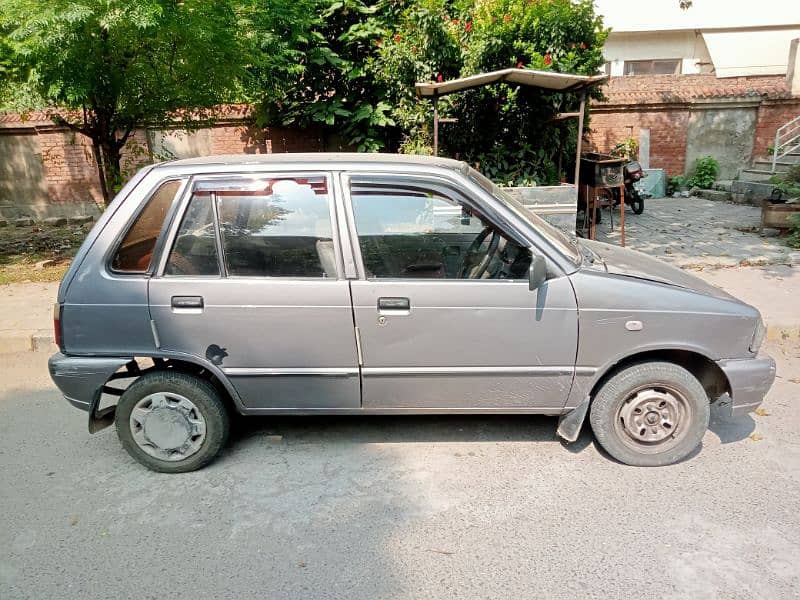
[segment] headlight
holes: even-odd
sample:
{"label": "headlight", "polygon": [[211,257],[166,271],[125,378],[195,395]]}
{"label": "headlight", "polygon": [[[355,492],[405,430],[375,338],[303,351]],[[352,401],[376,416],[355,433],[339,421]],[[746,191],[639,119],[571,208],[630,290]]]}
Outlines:
{"label": "headlight", "polygon": [[759,320],[755,329],[752,340],[748,349],[755,354],[757,354],[764,340],[766,333],[766,328],[763,319],[759,318]]}

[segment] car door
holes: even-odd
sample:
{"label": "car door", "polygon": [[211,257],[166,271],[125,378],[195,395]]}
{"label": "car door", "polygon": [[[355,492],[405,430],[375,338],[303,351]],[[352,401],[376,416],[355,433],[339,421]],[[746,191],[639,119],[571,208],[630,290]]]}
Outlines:
{"label": "car door", "polygon": [[359,408],[360,404],[359,373],[348,281],[341,277],[341,259],[331,192],[331,176],[326,173],[275,173],[266,175],[204,177],[193,179],[182,212],[157,275],[149,283],[149,303],[155,331],[161,351],[195,356],[218,366],[229,378],[248,410]]}
{"label": "car door", "polygon": [[447,181],[416,175],[353,173],[343,176],[349,224],[361,271],[359,279],[351,282],[355,320],[362,351],[362,400],[364,408],[405,409],[509,410],[553,413],[561,411],[572,384],[577,340],[577,308],[573,289],[566,275],[553,272],[542,288],[531,292],[527,278],[532,252],[520,234],[501,230],[481,211],[480,204]]}

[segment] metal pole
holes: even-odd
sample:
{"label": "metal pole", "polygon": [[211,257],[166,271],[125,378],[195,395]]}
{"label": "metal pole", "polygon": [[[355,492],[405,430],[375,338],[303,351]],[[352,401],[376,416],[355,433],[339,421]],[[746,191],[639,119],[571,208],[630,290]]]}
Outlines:
{"label": "metal pole", "polygon": [[584,119],[586,95],[586,91],[582,91],[580,98],[580,106],[578,116],[578,126],[576,150],[576,160],[574,181],[576,189],[576,201],[579,201],[579,185],[580,163],[582,146],[582,142]]}
{"label": "metal pole", "polygon": [[776,172],[777,161],[780,141],[781,126],[776,131],[775,137],[775,141],[773,149],[772,157],[771,174]]}
{"label": "metal pole", "polygon": [[438,156],[438,129],[439,125],[438,104],[438,95],[434,95],[433,101],[434,109],[433,139],[433,152],[434,156]]}

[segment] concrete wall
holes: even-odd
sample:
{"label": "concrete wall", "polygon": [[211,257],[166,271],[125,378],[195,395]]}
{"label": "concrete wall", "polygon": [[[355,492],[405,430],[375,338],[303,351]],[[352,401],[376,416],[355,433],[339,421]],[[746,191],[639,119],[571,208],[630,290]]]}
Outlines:
{"label": "concrete wall", "polygon": [[706,156],[711,156],[719,162],[720,168],[719,179],[733,179],[741,167],[749,163],[752,155],[758,111],[758,104],[726,103],[694,103],[689,114],[686,154],[686,170],[690,172],[697,159]]}

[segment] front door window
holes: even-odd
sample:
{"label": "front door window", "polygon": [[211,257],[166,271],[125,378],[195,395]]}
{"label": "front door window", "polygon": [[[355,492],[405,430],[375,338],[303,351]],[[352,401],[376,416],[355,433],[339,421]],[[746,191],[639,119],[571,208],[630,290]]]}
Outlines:
{"label": "front door window", "polygon": [[362,258],[368,279],[406,278],[447,279],[513,279],[526,277],[530,262],[530,252],[503,233],[472,207],[435,189],[416,185],[386,185],[353,181],[350,186],[352,205]]}

